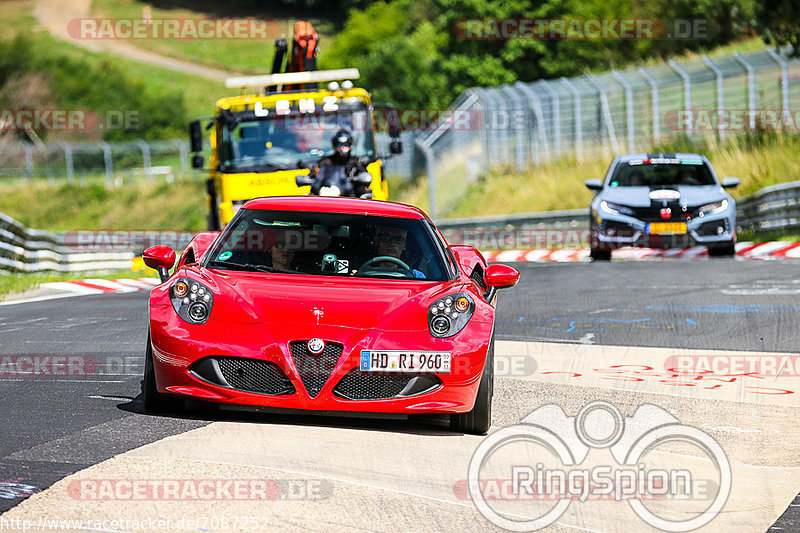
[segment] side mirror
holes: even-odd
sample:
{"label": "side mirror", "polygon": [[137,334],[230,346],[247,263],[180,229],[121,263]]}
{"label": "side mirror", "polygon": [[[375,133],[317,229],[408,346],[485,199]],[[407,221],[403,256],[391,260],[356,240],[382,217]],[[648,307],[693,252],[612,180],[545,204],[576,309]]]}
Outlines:
{"label": "side mirror", "polygon": [[500,264],[493,264],[488,266],[484,274],[484,279],[488,288],[485,297],[487,301],[491,301],[498,289],[510,288],[516,285],[518,282],[520,274],[517,270],[509,266]]}
{"label": "side mirror", "polygon": [[309,186],[313,184],[314,180],[307,173],[302,175],[296,175],[296,184],[298,187]]}
{"label": "side mirror", "polygon": [[190,146],[191,152],[201,152],[203,148],[202,147],[202,130],[200,120],[195,120],[190,122],[189,126]]}
{"label": "side mirror", "polygon": [[593,191],[600,191],[602,188],[602,181],[597,179],[587,179],[584,183],[587,188]]}
{"label": "side mirror", "polygon": [[403,154],[402,153],[403,151],[402,142],[398,140],[395,140],[390,143],[389,150],[390,150],[390,154],[395,155]]}
{"label": "side mirror", "polygon": [[149,267],[157,270],[162,283],[166,281],[169,277],[169,270],[174,265],[176,256],[175,251],[170,247],[163,245],[157,245],[149,248],[144,251],[143,256],[144,263]]}
{"label": "side mirror", "polygon": [[201,155],[194,155],[192,158],[192,168],[197,169],[202,169],[204,164],[204,157]]}
{"label": "side mirror", "polygon": [[733,188],[737,187],[740,183],[740,179],[735,177],[725,177],[722,181],[722,187],[726,189]]}

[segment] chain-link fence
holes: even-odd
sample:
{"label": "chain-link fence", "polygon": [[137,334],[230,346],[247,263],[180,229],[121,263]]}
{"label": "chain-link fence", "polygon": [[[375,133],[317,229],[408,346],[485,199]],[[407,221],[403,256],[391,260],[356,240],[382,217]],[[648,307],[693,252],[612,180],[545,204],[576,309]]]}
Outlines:
{"label": "chain-link fence", "polygon": [[649,150],[656,143],[682,133],[692,136],[712,135],[722,139],[748,131],[773,128],[798,130],[800,126],[800,60],[788,61],[773,49],[753,53],[711,58],[703,55],[697,59],[607,73],[484,88],[471,88],[461,94],[451,106],[452,118],[434,131],[415,140],[424,159],[429,179],[429,212],[432,217],[445,218],[479,174],[497,166],[510,166],[518,171],[554,158],[569,155],[581,158],[596,154],[609,159],[614,154]]}
{"label": "chain-link fence", "polygon": [[0,144],[0,183],[8,183],[18,180],[25,182],[35,180],[45,180],[52,183],[61,182],[82,185],[89,183],[104,183],[109,186],[119,185],[140,179],[173,181],[177,176],[189,176],[190,168],[188,142],[176,139],[169,141],[138,141],[126,143],[69,143],[65,142],[33,144],[27,143],[10,143]]}
{"label": "chain-link fence", "polygon": [[[178,139],[165,141],[139,141],[124,143],[70,143],[64,142],[35,144],[27,143],[0,143],[0,183],[24,182],[35,180],[83,185],[90,183],[104,183],[109,186],[119,185],[140,179],[163,179],[171,181],[178,177],[198,177],[190,168],[189,142]],[[387,158],[391,136],[380,131],[377,135],[378,153],[384,156],[386,174],[409,178],[420,170],[413,165],[420,165],[420,158],[414,154],[414,133],[402,132],[400,138],[404,146],[404,153]],[[208,161],[208,146],[204,157]]]}

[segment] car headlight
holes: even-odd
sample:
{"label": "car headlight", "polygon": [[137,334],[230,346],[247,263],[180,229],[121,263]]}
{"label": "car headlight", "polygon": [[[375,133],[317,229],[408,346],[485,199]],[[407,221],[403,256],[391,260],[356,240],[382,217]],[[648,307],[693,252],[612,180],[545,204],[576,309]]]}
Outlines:
{"label": "car headlight", "polygon": [[631,208],[618,204],[612,203],[605,201],[601,201],[600,204],[601,209],[607,213],[619,215],[620,214],[630,216],[635,216],[636,212]]}
{"label": "car headlight", "polygon": [[470,296],[465,293],[457,293],[440,298],[430,305],[428,312],[429,332],[435,337],[444,338],[453,336],[463,329],[471,318],[475,308],[474,303]]}
{"label": "car headlight", "polygon": [[201,283],[192,279],[181,277],[174,282],[170,289],[170,297],[173,307],[180,318],[189,323],[194,324],[201,324],[206,322],[210,314],[213,304],[213,294],[210,289]]}
{"label": "car headlight", "polygon": [[696,210],[694,216],[699,217],[703,217],[707,215],[714,214],[721,212],[727,209],[728,205],[728,199],[723,199],[723,200],[707,204],[702,206]]}

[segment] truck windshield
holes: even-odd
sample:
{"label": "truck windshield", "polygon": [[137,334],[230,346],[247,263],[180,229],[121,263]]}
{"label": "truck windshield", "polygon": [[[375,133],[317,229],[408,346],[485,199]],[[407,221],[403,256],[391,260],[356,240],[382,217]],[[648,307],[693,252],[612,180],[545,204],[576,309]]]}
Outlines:
{"label": "truck windshield", "polygon": [[296,113],[277,115],[271,109],[267,117],[257,117],[252,113],[235,115],[235,120],[223,122],[221,131],[220,154],[220,169],[226,172],[267,171],[297,168],[297,161],[310,162],[333,153],[331,138],[342,128],[352,133],[354,141],[352,154],[357,157],[374,157],[375,151],[372,124],[368,109],[362,103],[355,105],[340,105],[336,112]]}

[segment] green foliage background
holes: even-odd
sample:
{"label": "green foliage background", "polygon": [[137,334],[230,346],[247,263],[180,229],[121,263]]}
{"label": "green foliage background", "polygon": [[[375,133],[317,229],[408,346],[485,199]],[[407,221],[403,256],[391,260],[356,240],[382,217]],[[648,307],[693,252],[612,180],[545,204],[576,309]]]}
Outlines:
{"label": "green foliage background", "polygon": [[[376,2],[350,9],[320,62],[322,68],[358,67],[362,72],[364,84],[373,91],[377,100],[389,101],[399,106],[440,108],[447,105],[466,88],[581,74],[585,72],[617,68],[649,58],[669,56],[690,51],[708,50],[752,34],[761,14],[757,0],[655,0],[644,2],[629,0],[545,0],[538,2],[519,0],[492,2],[485,0],[393,0]],[[458,37],[452,29],[461,19],[492,19],[496,18],[578,19],[660,19],[669,27],[673,20],[702,20],[708,29],[704,38],[672,40],[663,39],[643,40],[466,40]]]}

